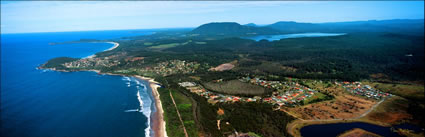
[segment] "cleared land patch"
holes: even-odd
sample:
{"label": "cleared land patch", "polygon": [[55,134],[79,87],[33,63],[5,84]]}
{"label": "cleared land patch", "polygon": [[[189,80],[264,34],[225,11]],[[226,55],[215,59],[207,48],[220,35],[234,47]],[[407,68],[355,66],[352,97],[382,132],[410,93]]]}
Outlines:
{"label": "cleared land patch", "polygon": [[242,82],[238,80],[229,80],[231,81],[216,82],[218,83],[214,82],[203,83],[204,87],[208,89],[222,93],[236,95],[236,94],[249,95],[260,95],[264,94],[265,90],[263,87],[258,86],[247,83]]}
{"label": "cleared land patch", "polygon": [[397,96],[395,96],[388,99],[382,103],[362,119],[382,123],[386,123],[393,124],[401,121],[406,120],[411,118],[411,115],[407,112],[408,106],[408,102],[407,100]]}
{"label": "cleared land patch", "polygon": [[211,71],[221,71],[230,70],[234,68],[238,61],[237,60],[227,63],[225,63],[213,68],[209,69]]}
{"label": "cleared land patch", "polygon": [[372,107],[377,101],[371,99],[367,99],[351,95],[345,94],[346,95],[336,96],[334,100],[326,101],[307,105],[299,107],[293,108],[282,108],[292,113],[305,120],[314,120],[321,119],[319,120],[336,119],[345,119],[354,118],[359,116],[364,113]]}
{"label": "cleared land patch", "polygon": [[155,49],[159,49],[168,48],[175,47],[180,45],[180,43],[171,43],[169,44],[163,44],[155,46],[150,47],[148,48]]}
{"label": "cleared land patch", "polygon": [[339,137],[382,137],[374,133],[366,131],[362,129],[358,128],[354,128],[354,129],[348,131],[338,136]]}

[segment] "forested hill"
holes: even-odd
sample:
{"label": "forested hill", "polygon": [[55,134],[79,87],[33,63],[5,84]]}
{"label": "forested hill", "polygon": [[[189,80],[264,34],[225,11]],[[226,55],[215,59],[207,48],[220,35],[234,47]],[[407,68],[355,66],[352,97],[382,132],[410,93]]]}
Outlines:
{"label": "forested hill", "polygon": [[272,29],[267,27],[258,27],[242,25],[239,24],[234,22],[216,22],[214,23],[210,23],[202,25],[196,28],[190,32],[191,34],[208,35],[223,35],[230,36],[251,35],[256,35],[273,34],[277,34],[281,33],[277,30]]}
{"label": "forested hill", "polygon": [[280,21],[269,25],[261,26],[251,23],[245,25],[241,25],[237,23],[233,22],[216,22],[204,24],[192,30],[189,34],[195,35],[199,35],[220,36],[238,36],[261,35],[283,34],[296,33],[325,32],[332,33],[345,33],[368,32],[378,32],[401,33],[411,35],[424,36],[424,19],[399,19],[397,20],[374,20],[364,21],[342,22],[320,23],[303,23],[291,21]]}
{"label": "forested hill", "polygon": [[363,21],[345,22],[323,23],[302,23],[289,21],[282,21],[271,24],[266,26],[280,31],[282,33],[294,33],[317,32],[349,33],[356,32],[382,32],[401,33],[415,35],[422,35],[423,37],[424,31],[424,19],[400,19],[396,20],[384,20],[376,21],[378,20]]}

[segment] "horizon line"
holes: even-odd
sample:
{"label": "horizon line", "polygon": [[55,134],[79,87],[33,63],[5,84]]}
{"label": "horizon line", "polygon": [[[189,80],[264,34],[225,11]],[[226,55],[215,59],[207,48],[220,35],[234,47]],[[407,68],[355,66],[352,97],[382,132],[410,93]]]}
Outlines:
{"label": "horizon line", "polygon": [[[1,28],[0,31],[0,33],[1,35],[6,34],[20,34],[39,33],[52,33],[71,32],[75,32],[94,31],[117,31],[130,30],[128,31],[135,30],[148,30],[153,29],[157,30],[164,29],[191,29],[196,28],[202,25],[210,23],[224,23],[222,22],[207,22],[209,23],[204,23],[200,25],[191,27],[173,27],[155,28],[138,28],[120,29],[109,29],[99,30],[101,29],[95,30],[84,30],[66,31],[47,31],[29,32],[19,32],[5,33],[1,32]],[[379,20],[375,19],[365,20],[346,21],[328,22],[322,22],[318,23],[308,22],[287,21],[277,21],[273,23],[267,24],[257,24],[253,22],[247,23],[245,24],[249,24],[252,23],[261,27],[269,25],[280,22],[286,22],[305,23],[317,24],[334,23],[353,22],[360,22],[365,21],[363,22],[370,21],[380,21],[399,20],[424,20],[424,18],[420,18],[416,19],[385,19]],[[234,23],[237,23],[241,25],[246,25],[235,21]]]}

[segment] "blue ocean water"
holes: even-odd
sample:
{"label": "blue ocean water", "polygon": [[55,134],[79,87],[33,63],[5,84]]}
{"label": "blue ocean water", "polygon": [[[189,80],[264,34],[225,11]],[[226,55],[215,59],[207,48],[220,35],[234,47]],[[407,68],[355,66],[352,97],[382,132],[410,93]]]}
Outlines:
{"label": "blue ocean water", "polygon": [[149,118],[156,111],[150,89],[147,82],[128,77],[105,75],[99,75],[94,72],[60,72],[35,69],[51,58],[63,56],[72,57],[85,57],[112,47],[114,45],[107,43],[86,43],[55,45],[48,45],[52,42],[63,42],[84,39],[115,39],[126,36],[133,36],[150,34],[152,30],[140,30],[136,32],[132,31],[98,31],[76,32],[44,33],[12,34],[1,34],[1,132],[1,136],[44,136],[143,136],[151,134]]}
{"label": "blue ocean water", "polygon": [[259,41],[264,39],[269,41],[273,41],[283,39],[294,38],[311,37],[323,37],[336,36],[345,35],[345,33],[300,33],[296,34],[292,34],[276,35],[262,35],[251,37],[244,37],[247,39],[256,40],[254,41]]}

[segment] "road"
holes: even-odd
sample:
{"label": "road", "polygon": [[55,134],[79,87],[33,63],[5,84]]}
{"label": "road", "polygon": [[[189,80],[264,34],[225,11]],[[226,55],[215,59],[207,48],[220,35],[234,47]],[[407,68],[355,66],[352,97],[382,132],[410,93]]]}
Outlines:
{"label": "road", "polygon": [[168,92],[170,93],[170,96],[175,107],[180,121],[182,125],[185,135],[185,137],[188,137],[188,134],[184,125],[184,123],[178,110],[177,106],[173,97],[172,92]]}

